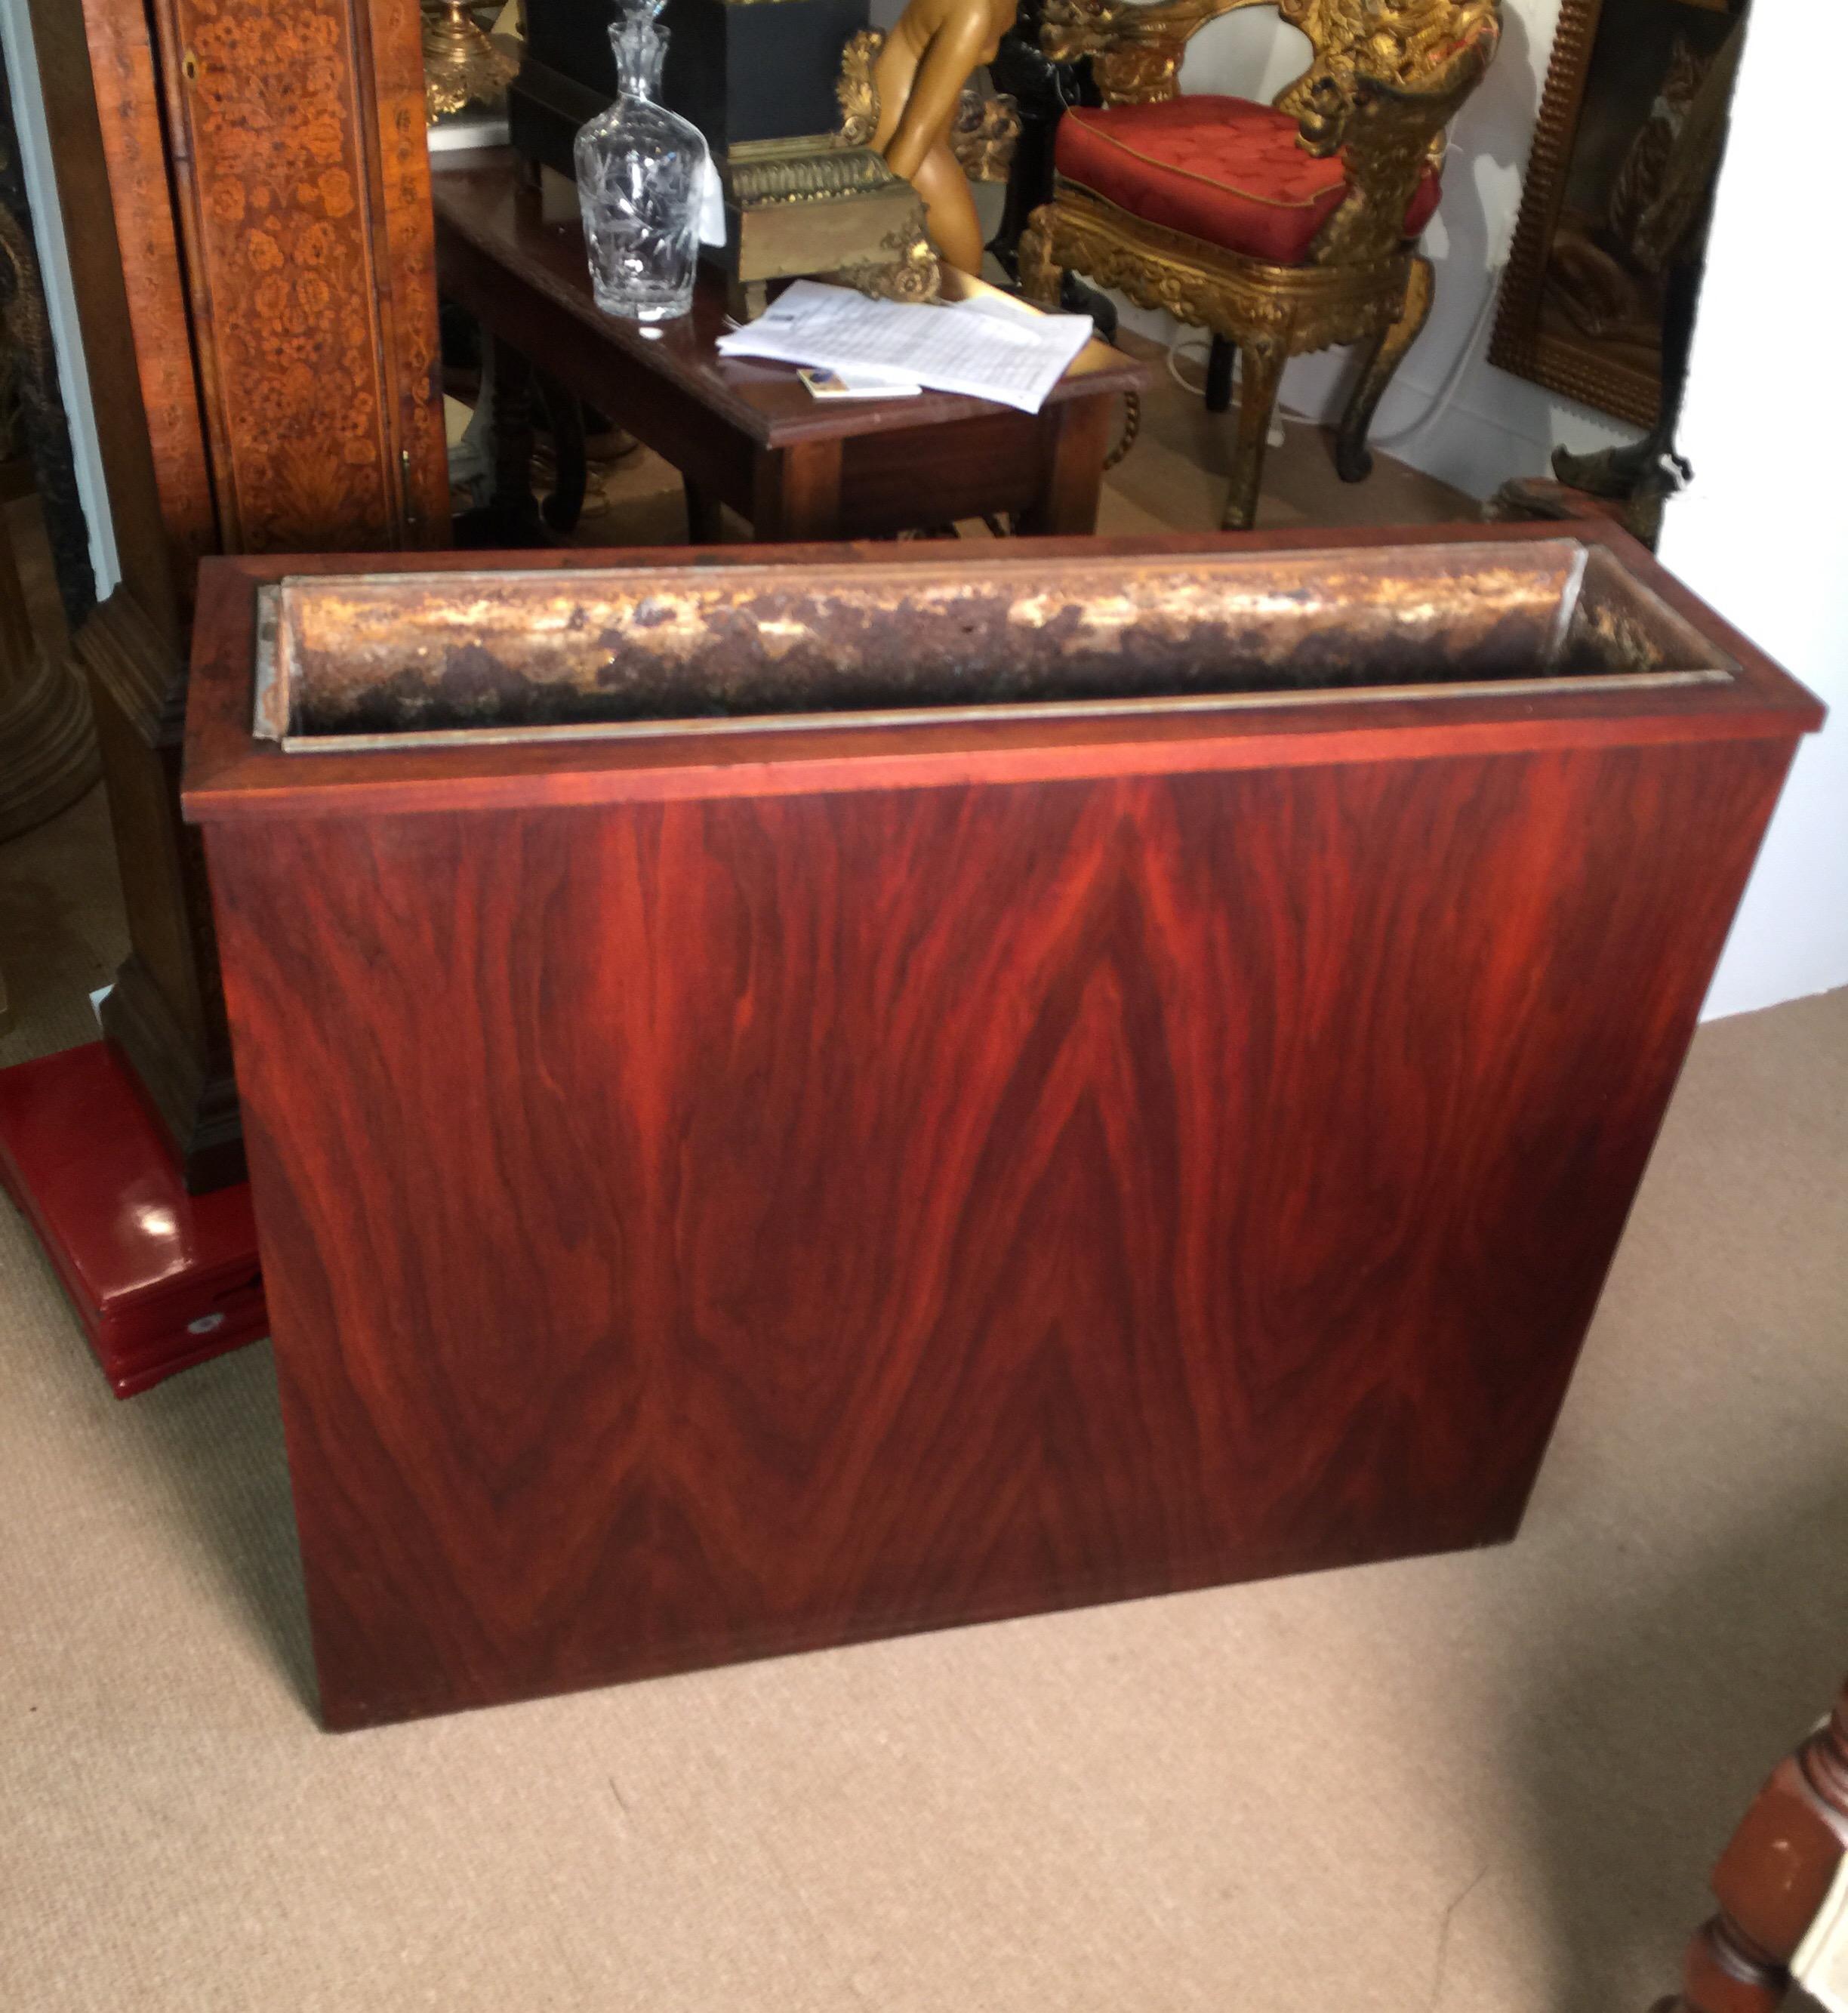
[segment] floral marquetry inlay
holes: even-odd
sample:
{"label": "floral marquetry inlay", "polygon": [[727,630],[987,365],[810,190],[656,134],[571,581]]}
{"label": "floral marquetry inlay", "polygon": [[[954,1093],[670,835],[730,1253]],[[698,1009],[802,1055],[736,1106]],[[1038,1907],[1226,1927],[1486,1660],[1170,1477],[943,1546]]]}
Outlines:
{"label": "floral marquetry inlay", "polygon": [[[431,396],[434,304],[429,270],[427,172],[421,120],[400,120],[381,64],[376,124],[361,116],[359,48],[374,37],[368,0],[173,0],[170,20],[189,147],[180,164],[196,315],[211,339],[201,352],[216,484],[227,545],[249,551],[376,547],[410,542],[402,455],[420,446],[417,408]],[[395,211],[421,220],[395,245]],[[379,134],[379,155],[367,158],[368,127]]]}

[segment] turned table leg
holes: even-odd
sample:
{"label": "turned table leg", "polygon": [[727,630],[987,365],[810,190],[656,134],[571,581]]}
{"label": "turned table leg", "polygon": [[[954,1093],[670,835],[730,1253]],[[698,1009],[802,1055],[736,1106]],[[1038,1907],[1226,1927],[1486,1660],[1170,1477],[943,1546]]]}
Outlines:
{"label": "turned table leg", "polygon": [[493,345],[493,411],[495,480],[489,510],[495,540],[512,547],[534,547],[549,544],[531,480],[535,434],[536,375],[529,359],[510,343],[491,337]]}
{"label": "turned table leg", "polygon": [[1775,2013],[1792,1983],[1789,1965],[1828,1898],[1840,1862],[1848,1853],[1848,1686],[1845,1686],[1830,1721],[1777,1768],[1751,1807],[1715,1869],[1712,1884],[1721,1911],[1698,1931],[1689,1946],[1681,1993],[1660,2002],[1655,2013]]}

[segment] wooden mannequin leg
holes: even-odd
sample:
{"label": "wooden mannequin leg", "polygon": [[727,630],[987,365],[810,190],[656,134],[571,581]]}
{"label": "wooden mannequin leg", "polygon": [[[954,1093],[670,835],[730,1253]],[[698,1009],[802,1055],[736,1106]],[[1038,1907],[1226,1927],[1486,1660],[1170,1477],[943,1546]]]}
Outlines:
{"label": "wooden mannequin leg", "polygon": [[1694,1936],[1688,1949],[1681,1995],[1660,2002],[1655,2013],[1775,2013],[1792,1983],[1788,1967],[1819,1913],[1848,1846],[1848,1686],[1845,1686],[1830,1722],[1778,1768],[1751,1807],[1715,1869],[1712,1884],[1721,1909]]}
{"label": "wooden mannequin leg", "polygon": [[1433,269],[1429,261],[1420,256],[1413,259],[1404,303],[1399,317],[1377,337],[1349,400],[1337,435],[1335,456],[1338,474],[1347,482],[1359,482],[1370,474],[1373,459],[1367,445],[1367,436],[1379,402],[1404,356],[1423,328],[1431,308],[1434,289]]}
{"label": "wooden mannequin leg", "polygon": [[1224,530],[1249,530],[1255,519],[1269,431],[1287,353],[1284,341],[1274,336],[1247,340],[1240,343],[1240,390],[1232,482],[1221,524]]}

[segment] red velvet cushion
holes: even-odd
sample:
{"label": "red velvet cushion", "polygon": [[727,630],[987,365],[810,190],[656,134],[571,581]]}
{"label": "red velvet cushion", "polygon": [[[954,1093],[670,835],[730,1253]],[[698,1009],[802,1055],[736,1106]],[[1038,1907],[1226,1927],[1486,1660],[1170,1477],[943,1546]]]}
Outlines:
{"label": "red velvet cushion", "polygon": [[[1317,159],[1299,144],[1297,122],[1287,113],[1239,98],[1199,93],[1150,105],[1067,110],[1058,127],[1056,156],[1059,173],[1136,216],[1273,264],[1290,266],[1303,263],[1317,231],[1342,201],[1348,184],[1340,156]],[[1421,232],[1437,207],[1441,188],[1436,170],[1428,169],[1405,220],[1408,238]]]}

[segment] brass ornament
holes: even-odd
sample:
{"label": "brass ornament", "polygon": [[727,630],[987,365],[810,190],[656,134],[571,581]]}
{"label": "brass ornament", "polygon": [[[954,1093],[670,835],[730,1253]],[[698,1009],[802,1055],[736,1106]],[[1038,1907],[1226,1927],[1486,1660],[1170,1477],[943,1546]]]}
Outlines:
{"label": "brass ornament", "polygon": [[879,155],[866,146],[818,145],[813,138],[735,144],[727,152],[724,179],[728,197],[738,208],[756,209],[780,204],[834,201],[888,191],[895,179]]}
{"label": "brass ornament", "polygon": [[1162,102],[1177,95],[1178,71],[1188,40],[1209,20],[1246,5],[1274,3],[1274,0],[1047,0],[1042,16],[1041,49],[1054,63],[1071,63],[1089,57],[1094,78],[1106,105]]}
{"label": "brass ornament", "polygon": [[441,117],[456,115],[470,104],[498,107],[519,66],[517,60],[503,52],[470,16],[465,0],[439,0],[436,12],[425,15],[423,37],[427,124],[435,125]]}
{"label": "brass ornament", "polygon": [[[1306,34],[1317,52],[1310,66],[1274,100],[1277,107],[1300,118],[1327,84],[1351,105],[1355,89],[1364,81],[1431,89],[1436,72],[1450,61],[1476,56],[1478,74],[1494,49],[1499,32],[1499,0],[1407,0],[1407,5],[1370,4],[1370,0],[1278,0],[1281,17]],[[1475,47],[1480,38],[1486,40],[1485,52]]]}
{"label": "brass ornament", "polygon": [[1022,127],[1017,101],[1006,94],[986,98],[971,87],[963,91],[949,136],[950,148],[956,161],[970,181],[1006,182]]}
{"label": "brass ornament", "polygon": [[1103,466],[1104,472],[1107,473],[1120,465],[1133,448],[1139,437],[1142,423],[1142,404],[1140,392],[1131,391],[1124,392],[1124,418],[1123,429],[1117,444],[1106,456]]}
{"label": "brass ornament", "polygon": [[1274,5],[1282,19],[1305,34],[1316,53],[1308,69],[1277,95],[1275,106],[1299,118],[1310,113],[1325,120],[1331,104],[1324,85],[1331,85],[1344,109],[1351,103],[1356,79],[1424,88],[1441,53],[1485,68],[1498,38],[1500,0],[1407,0],[1407,5],[1378,4],[1378,0],[1046,0],[1040,40],[1042,51],[1053,62],[1068,63],[1089,57],[1094,79],[1106,105],[1158,102],[1174,97],[1187,43],[1207,22],[1250,5]]}
{"label": "brass ornament", "polygon": [[912,304],[928,303],[941,298],[942,267],[935,250],[921,226],[888,234],[881,245],[888,257],[840,269],[827,277],[870,296]]}
{"label": "brass ornament", "polygon": [[836,98],[841,110],[841,123],[835,134],[838,144],[848,147],[870,147],[877,130],[880,102],[874,71],[886,39],[882,31],[864,28],[851,37],[844,48],[840,73],[836,82]]}

